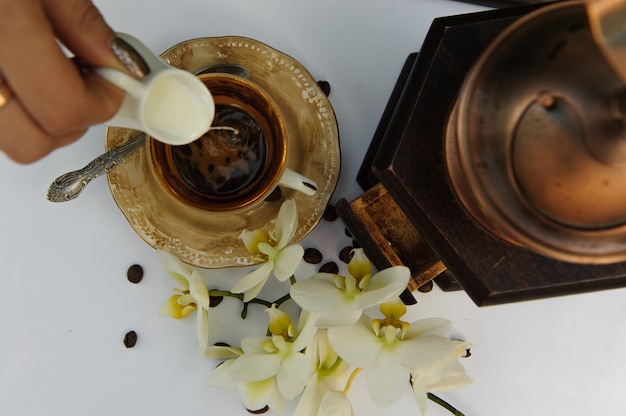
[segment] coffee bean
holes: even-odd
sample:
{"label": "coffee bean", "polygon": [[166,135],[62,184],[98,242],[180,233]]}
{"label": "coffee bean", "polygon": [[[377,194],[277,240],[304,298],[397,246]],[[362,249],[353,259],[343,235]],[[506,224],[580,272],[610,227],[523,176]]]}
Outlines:
{"label": "coffee bean", "polygon": [[321,80],[317,82],[318,85],[322,90],[326,96],[330,96],[329,95],[331,91],[331,87],[328,81],[325,81]]}
{"label": "coffee bean", "polygon": [[263,414],[269,411],[269,406],[266,405],[266,406],[260,409],[256,410],[246,409],[249,413],[254,414]]}
{"label": "coffee bean", "polygon": [[323,212],[322,218],[330,222],[335,221],[338,217],[335,206],[329,204],[325,209],[324,214]]}
{"label": "coffee bean", "polygon": [[210,296],[210,302],[209,306],[212,307],[217,307],[223,300],[223,296]]}
{"label": "coffee bean", "polygon": [[354,237],[353,236],[350,231],[346,228],[344,230],[345,235],[350,238]]}
{"label": "coffee bean", "polygon": [[142,267],[137,264],[133,264],[135,265],[130,266],[127,272],[127,278],[131,283],[135,283],[136,284],[138,283],[142,280],[144,272]]}
{"label": "coffee bean", "polygon": [[349,263],[352,258],[353,254],[352,251],[354,248],[350,246],[347,246],[342,249],[339,254],[339,259],[345,263]]}
{"label": "coffee bean", "polygon": [[335,262],[327,262],[320,267],[319,272],[323,273],[338,274],[339,271],[338,266]]}
{"label": "coffee bean", "polygon": [[130,331],[125,334],[124,341],[123,341],[126,348],[132,348],[136,345],[137,339],[137,333],[134,331]]}
{"label": "coffee bean", "polygon": [[308,248],[304,250],[304,255],[303,257],[304,261],[310,264],[318,264],[322,261],[323,257],[322,253],[318,250],[314,248]]}

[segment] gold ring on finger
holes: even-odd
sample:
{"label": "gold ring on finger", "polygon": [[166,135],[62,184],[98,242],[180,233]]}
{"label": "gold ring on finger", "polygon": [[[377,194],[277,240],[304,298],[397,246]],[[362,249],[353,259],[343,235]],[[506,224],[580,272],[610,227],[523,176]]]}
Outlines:
{"label": "gold ring on finger", "polygon": [[0,109],[1,109],[10,101],[14,94],[12,90],[6,82],[0,77]]}

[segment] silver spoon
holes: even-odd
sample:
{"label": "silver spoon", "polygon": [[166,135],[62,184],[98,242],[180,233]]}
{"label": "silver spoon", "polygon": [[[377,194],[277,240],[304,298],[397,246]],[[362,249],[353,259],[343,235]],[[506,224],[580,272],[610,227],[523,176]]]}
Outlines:
{"label": "silver spoon", "polygon": [[[82,169],[66,173],[55,179],[49,187],[47,193],[47,199],[52,202],[65,202],[77,198],[91,180],[111,171],[130,154],[145,143],[146,135],[143,133],[119,146],[113,148],[93,160]],[[219,64],[201,70],[195,73],[195,75],[200,75],[208,73],[224,73],[236,75],[245,78],[249,78],[249,74],[246,68],[235,64]],[[215,127],[214,129],[225,129],[222,127]]]}

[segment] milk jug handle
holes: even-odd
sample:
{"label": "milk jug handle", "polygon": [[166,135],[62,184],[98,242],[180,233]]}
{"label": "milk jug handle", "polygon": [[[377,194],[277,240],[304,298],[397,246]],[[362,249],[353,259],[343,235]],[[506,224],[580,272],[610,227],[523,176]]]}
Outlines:
{"label": "milk jug handle", "polygon": [[94,72],[101,77],[120,88],[134,96],[141,96],[143,89],[142,84],[136,79],[120,71],[108,68],[95,68]]}

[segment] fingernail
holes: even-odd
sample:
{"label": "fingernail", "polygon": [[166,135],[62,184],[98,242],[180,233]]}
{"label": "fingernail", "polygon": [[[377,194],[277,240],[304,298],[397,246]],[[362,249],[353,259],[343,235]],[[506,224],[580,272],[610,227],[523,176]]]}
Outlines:
{"label": "fingernail", "polygon": [[111,43],[111,49],[113,53],[127,70],[134,76],[137,78],[141,78],[147,75],[150,71],[150,69],[146,62],[140,54],[129,44],[124,40],[116,36]]}

